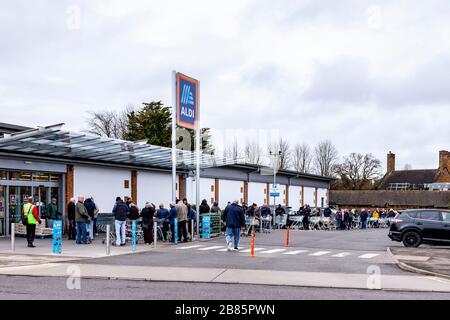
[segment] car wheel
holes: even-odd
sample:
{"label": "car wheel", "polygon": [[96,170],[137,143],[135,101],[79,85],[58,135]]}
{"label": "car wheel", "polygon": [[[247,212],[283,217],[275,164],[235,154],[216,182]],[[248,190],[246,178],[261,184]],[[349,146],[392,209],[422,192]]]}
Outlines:
{"label": "car wheel", "polygon": [[422,242],[422,238],[420,234],[418,232],[414,231],[407,231],[403,236],[402,241],[405,247],[419,247]]}

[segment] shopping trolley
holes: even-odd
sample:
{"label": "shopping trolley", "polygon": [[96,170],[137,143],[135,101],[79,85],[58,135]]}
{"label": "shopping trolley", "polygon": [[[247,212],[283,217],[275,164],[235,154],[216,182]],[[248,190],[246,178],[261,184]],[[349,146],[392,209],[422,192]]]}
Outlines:
{"label": "shopping trolley", "polygon": [[113,213],[98,213],[96,223],[98,232],[101,233],[105,234],[104,238],[102,240],[103,245],[105,243],[107,238],[106,234],[108,224],[110,227],[109,238],[111,243],[115,243],[115,217]]}

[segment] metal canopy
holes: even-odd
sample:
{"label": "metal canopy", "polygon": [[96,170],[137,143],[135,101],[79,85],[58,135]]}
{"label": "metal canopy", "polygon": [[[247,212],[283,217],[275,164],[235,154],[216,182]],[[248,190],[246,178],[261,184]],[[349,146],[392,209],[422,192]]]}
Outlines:
{"label": "metal canopy", "polygon": [[[172,165],[171,160],[171,148],[150,145],[142,142],[133,142],[62,130],[62,124],[23,131],[11,134],[5,134],[0,140],[0,151],[30,155],[69,159],[138,166],[170,169]],[[191,151],[177,150],[177,169],[182,170],[194,170],[196,166],[195,153]],[[233,160],[206,154],[202,154],[200,164],[201,169],[212,167],[233,164]]]}

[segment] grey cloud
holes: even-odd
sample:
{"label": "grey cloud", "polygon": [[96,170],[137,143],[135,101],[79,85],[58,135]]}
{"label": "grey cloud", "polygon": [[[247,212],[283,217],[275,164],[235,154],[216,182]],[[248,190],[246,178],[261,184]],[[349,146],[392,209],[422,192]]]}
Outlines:
{"label": "grey cloud", "polygon": [[411,105],[428,104],[450,104],[450,60],[450,56],[443,54],[432,58],[425,62],[417,61],[416,69],[406,76],[391,76],[389,70],[379,76],[373,76],[368,64],[363,58],[353,57],[346,57],[340,58],[328,64],[317,64],[312,79],[311,85],[304,94],[304,99],[315,102],[344,103],[353,104],[375,102],[382,108],[402,107]]}

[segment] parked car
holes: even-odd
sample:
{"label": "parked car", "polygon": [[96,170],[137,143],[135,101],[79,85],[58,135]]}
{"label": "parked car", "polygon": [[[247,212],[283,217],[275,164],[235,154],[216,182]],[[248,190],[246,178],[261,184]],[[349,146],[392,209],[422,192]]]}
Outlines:
{"label": "parked car", "polygon": [[428,210],[416,209],[414,210],[406,210],[398,213],[391,221],[390,231],[388,235],[391,240],[401,242],[407,247],[419,247],[422,243],[440,245],[450,245],[450,210],[442,210],[432,209]]}

